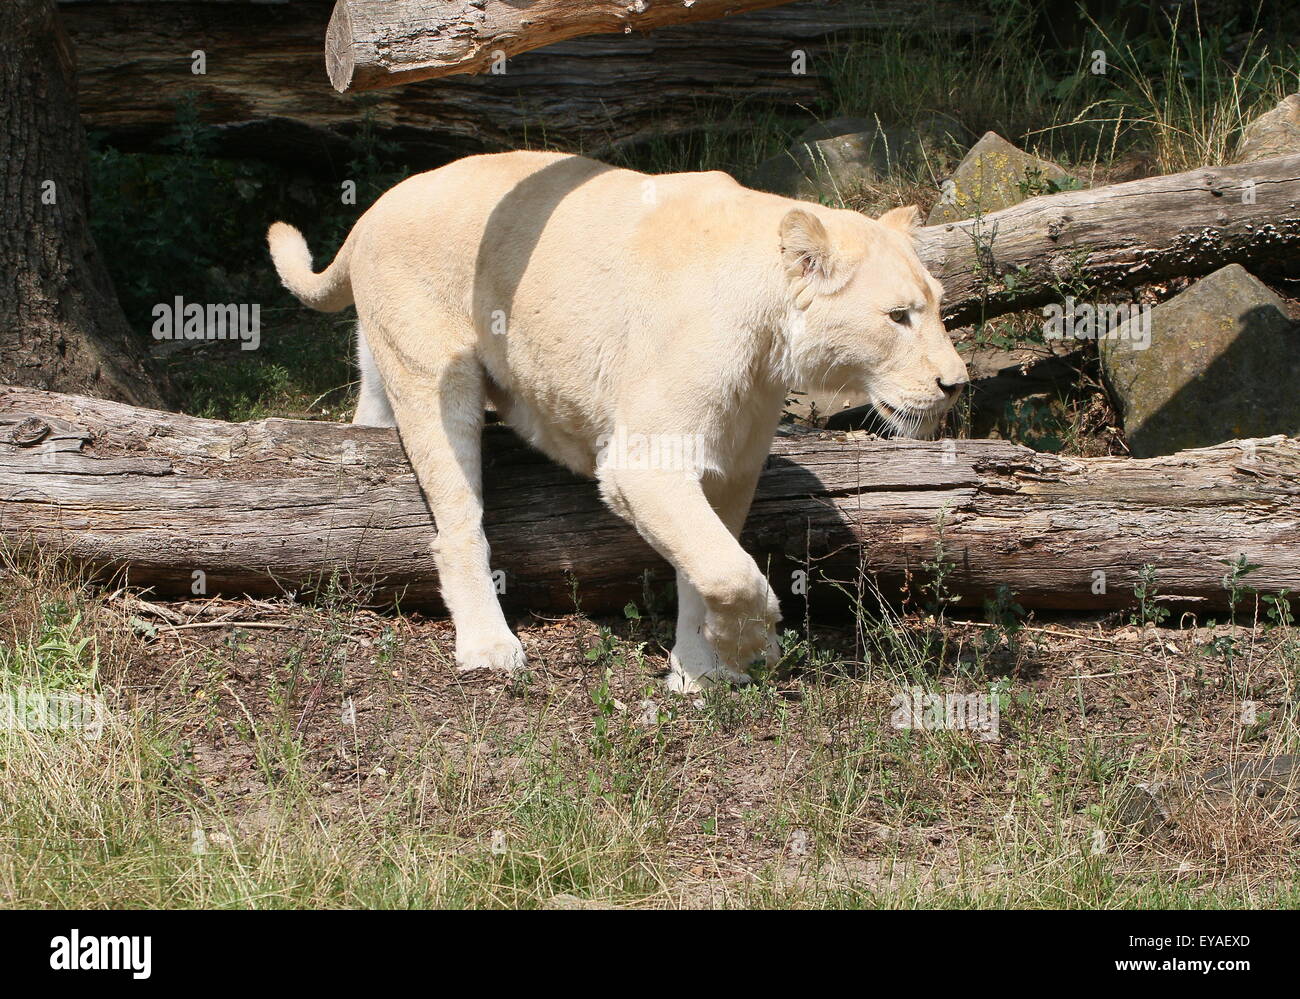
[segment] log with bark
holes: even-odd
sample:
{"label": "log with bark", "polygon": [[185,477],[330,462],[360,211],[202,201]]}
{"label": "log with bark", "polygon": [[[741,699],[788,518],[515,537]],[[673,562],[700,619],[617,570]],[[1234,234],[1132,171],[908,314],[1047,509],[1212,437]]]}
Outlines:
{"label": "log with bark", "polygon": [[[559,43],[509,60],[506,72],[417,83],[394,91],[339,95],[327,81],[321,49],[333,0],[294,0],[278,4],[231,0],[64,0],[59,4],[78,51],[82,72],[82,107],[87,126],[123,149],[155,148],[175,127],[177,102],[190,91],[199,95],[205,121],[219,128],[216,148],[221,152],[344,167],[356,154],[349,144],[365,112],[378,136],[401,143],[401,162],[413,169],[475,152],[544,145],[607,156],[622,146],[663,135],[747,130],[756,116],[772,109],[805,120],[828,91],[828,76],[855,35],[912,30],[939,33],[954,40],[985,32],[989,19],[957,0],[806,0],[751,13],[630,35],[598,35]],[[806,74],[791,72],[795,50],[806,52]],[[205,74],[192,73],[194,50],[206,53]],[[745,116],[730,113],[744,105]]]}
{"label": "log with bark", "polygon": [[[1109,608],[1129,606],[1144,565],[1153,565],[1161,595],[1207,608],[1227,605],[1223,578],[1241,555],[1257,567],[1244,581],[1261,592],[1300,591],[1300,441],[1279,437],[1227,444],[1156,459],[1067,459],[999,441],[884,441],[861,434],[816,434],[776,439],[743,537],[793,614],[803,613],[794,573],[810,570],[812,605],[838,603],[836,580],[853,589],[873,580],[887,596],[928,581],[934,561],[950,565],[944,585],[975,605],[1005,584],[1025,608]],[[233,424],[24,389],[0,389],[0,539],[10,551],[37,549],[165,593],[191,594],[198,579],[209,593],[262,594],[315,588],[335,574],[379,600],[400,597],[407,606],[436,604],[431,519],[394,431],[279,419]],[[574,593],[586,611],[607,610],[641,598],[643,573],[669,579],[665,566],[633,530],[602,507],[593,484],[564,472],[499,428],[488,428],[485,442],[486,528],[509,604],[518,609],[573,609]]]}
{"label": "log with bark", "polygon": [[1038,197],[980,218],[920,230],[921,257],[945,285],[944,316],[951,326],[1058,301],[1066,291],[1088,297],[1114,289],[1130,288],[1175,276],[1199,276],[1235,261],[1262,277],[1300,277],[1300,154],[1231,166],[1205,167],[1179,174],[1153,177],[1115,185]]}
{"label": "log with bark", "polygon": [[723,17],[779,5],[791,0],[629,0],[527,0],[509,3],[491,0],[464,3],[428,3],[423,0],[338,0],[333,10],[326,35],[326,61],[330,82],[338,91],[367,90],[457,74],[484,72],[496,61],[562,41],[593,34],[629,33]]}

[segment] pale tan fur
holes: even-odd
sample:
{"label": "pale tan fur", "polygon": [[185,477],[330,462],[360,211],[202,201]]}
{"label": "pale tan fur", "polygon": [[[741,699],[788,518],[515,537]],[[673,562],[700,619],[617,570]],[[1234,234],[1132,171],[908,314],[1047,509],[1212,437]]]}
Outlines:
{"label": "pale tan fur", "polygon": [[[317,275],[299,231],[277,222],[267,236],[281,280],[303,303],[327,311],[357,305],[363,386],[356,422],[396,425],[435,516],[440,583],[456,627],[456,657],[461,668],[519,668],[525,658],[498,605],[482,523],[480,432],[487,398],[522,437],[578,473],[597,478],[605,502],[633,525],[678,571],[679,614],[670,685],[682,691],[719,677],[738,679],[755,659],[776,654],[777,599],[763,574],[737,541],[789,386],[851,385],[866,392],[897,431],[930,434],[967,378],[939,318],[940,288],[913,252],[914,208],[893,210],[878,220],[745,189],[722,172],[650,176],[567,155],[519,152],[468,158],[394,186],[360,219],[330,268]],[[691,461],[646,468],[648,442],[687,441]]]}

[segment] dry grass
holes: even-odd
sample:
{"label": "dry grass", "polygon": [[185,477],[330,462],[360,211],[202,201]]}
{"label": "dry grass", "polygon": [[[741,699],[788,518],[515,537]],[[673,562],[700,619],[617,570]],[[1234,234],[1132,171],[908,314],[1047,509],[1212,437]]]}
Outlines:
{"label": "dry grass", "polygon": [[[2,689],[59,682],[101,695],[114,717],[101,739],[17,729],[0,734],[6,778],[0,785],[0,900],[9,907],[560,906],[973,906],[1062,907],[1295,905],[1295,823],[1282,806],[1253,799],[1189,799],[1172,830],[1144,837],[1126,832],[1116,805],[1133,783],[1193,778],[1218,765],[1295,751],[1300,644],[1289,627],[1168,630],[1074,622],[1053,636],[863,612],[851,632],[815,629],[809,641],[791,635],[787,674],[740,693],[717,692],[695,701],[667,696],[659,679],[668,624],[652,617],[599,624],[575,616],[520,627],[536,670],[515,683],[454,673],[446,623],[359,610],[343,593],[310,608],[281,602],[172,605],[169,610],[208,621],[220,613],[289,627],[169,630],[131,595],[88,589],[60,569],[38,564],[4,570]],[[990,692],[1000,703],[1000,738],[985,742],[968,731],[894,728],[892,698],[916,688],[928,694]],[[1255,704],[1255,723],[1242,723],[1242,699]],[[59,652],[89,639],[71,661]]]}

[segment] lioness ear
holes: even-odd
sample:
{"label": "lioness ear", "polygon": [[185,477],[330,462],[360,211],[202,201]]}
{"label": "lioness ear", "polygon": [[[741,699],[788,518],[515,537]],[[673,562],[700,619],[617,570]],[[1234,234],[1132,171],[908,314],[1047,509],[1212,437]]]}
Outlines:
{"label": "lioness ear", "polygon": [[783,217],[780,228],[781,250],[787,273],[791,278],[798,308],[807,308],[817,290],[830,287],[828,283],[838,268],[828,232],[822,222],[811,213],[801,209],[792,209]]}
{"label": "lioness ear", "polygon": [[893,208],[879,217],[877,221],[884,225],[910,236],[914,236],[919,225],[919,208],[915,205]]}
{"label": "lioness ear", "polygon": [[817,217],[802,209],[792,209],[783,218],[780,230],[782,255],[788,271],[792,277],[808,277],[829,278],[834,268],[829,235],[821,221]]}

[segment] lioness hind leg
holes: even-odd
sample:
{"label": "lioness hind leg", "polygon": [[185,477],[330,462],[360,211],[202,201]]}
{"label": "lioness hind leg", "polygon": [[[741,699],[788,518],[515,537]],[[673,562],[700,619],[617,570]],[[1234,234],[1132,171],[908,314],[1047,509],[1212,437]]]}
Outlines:
{"label": "lioness hind leg", "polygon": [[484,372],[472,355],[463,354],[415,372],[401,364],[390,371],[388,390],[402,441],[433,515],[437,532],[434,549],[441,591],[455,626],[455,659],[463,671],[484,668],[513,671],[526,666],[524,649],[505,621],[491,577],[490,549],[482,527],[481,442],[484,408]]}
{"label": "lioness hind leg", "polygon": [[358,322],[357,333],[357,359],[360,375],[360,387],[357,407],[352,423],[356,425],[382,427],[396,427],[396,420],[373,355],[368,344],[363,327]]}

